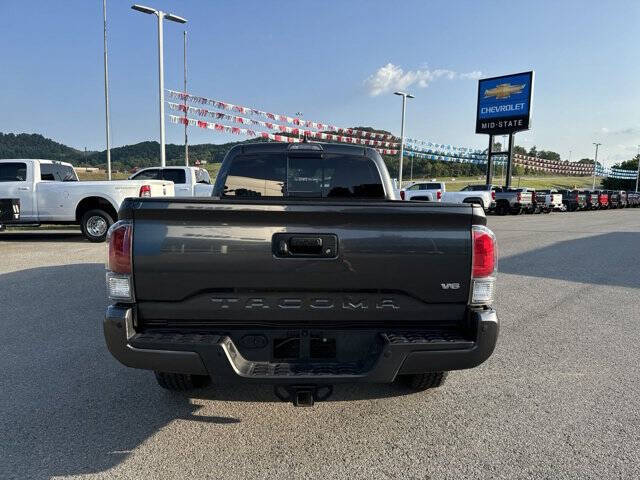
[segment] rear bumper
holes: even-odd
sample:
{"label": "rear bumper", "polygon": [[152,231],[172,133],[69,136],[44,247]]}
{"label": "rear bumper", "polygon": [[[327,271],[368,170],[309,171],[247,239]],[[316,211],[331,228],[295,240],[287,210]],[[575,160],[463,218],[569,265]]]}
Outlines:
{"label": "rear bumper", "polygon": [[297,362],[250,360],[251,353],[243,355],[232,338],[236,338],[232,332],[217,334],[189,333],[136,333],[133,326],[133,312],[131,308],[113,305],[108,307],[104,323],[104,333],[107,346],[114,357],[123,364],[129,367],[169,372],[211,376],[216,382],[223,383],[248,382],[282,384],[298,384],[302,381],[323,384],[355,382],[388,383],[393,381],[398,374],[411,374],[472,368],[482,363],[492,354],[497,341],[499,326],[495,310],[479,310],[471,313],[471,322],[476,324],[475,339],[461,338],[432,330],[394,330],[364,331],[360,338],[352,331],[348,332],[356,342],[369,338],[377,338],[371,344],[366,356],[356,361],[321,361]]}

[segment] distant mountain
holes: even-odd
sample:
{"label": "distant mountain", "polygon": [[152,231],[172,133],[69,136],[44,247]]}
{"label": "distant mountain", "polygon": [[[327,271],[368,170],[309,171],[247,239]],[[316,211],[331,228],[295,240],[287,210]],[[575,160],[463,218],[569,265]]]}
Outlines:
{"label": "distant mountain", "polygon": [[[134,167],[142,168],[157,165],[159,160],[159,143],[154,141],[147,141],[131,145],[128,145],[111,149],[111,161],[114,169],[124,169],[128,170]],[[189,157],[190,163],[205,160],[209,163],[221,161],[228,150],[239,142],[234,142],[219,145],[213,144],[189,145]],[[168,165],[184,164],[184,145],[165,144],[165,152]],[[83,163],[92,166],[106,166],[106,150],[89,155]]]}
{"label": "distant mountain", "polygon": [[12,133],[4,134],[0,132],[0,159],[15,158],[39,158],[70,162],[75,164],[82,159],[84,153],[75,149],[46,138],[39,134],[28,134],[24,133],[16,135]]}
{"label": "distant mountain", "polygon": [[[86,153],[66,146],[37,134],[0,134],[0,158],[42,158],[69,162],[76,166],[95,166],[106,168],[106,151]],[[134,167],[142,168],[157,165],[159,161],[159,143],[154,141],[147,141],[131,145],[127,145],[111,149],[112,169],[127,171]],[[225,155],[233,146],[242,143],[267,141],[262,139],[250,139],[240,142],[233,142],[222,144],[198,144],[189,146],[189,159],[192,163],[198,160],[210,163],[221,162]],[[184,165],[184,145],[165,144],[167,165]],[[369,131],[388,134],[389,132],[374,129],[370,127],[355,127],[359,130]]]}
{"label": "distant mountain", "polygon": [[[0,159],[15,158],[38,158],[69,162],[76,166],[93,166],[106,167],[106,151],[98,152],[83,152],[46,138],[39,134],[5,134],[0,132]],[[157,165],[159,157],[159,142],[147,141],[131,145],[128,145],[111,149],[111,159],[114,170],[128,170],[134,167],[144,167]],[[221,161],[228,150],[235,145],[243,142],[232,142],[224,144],[205,144],[193,145],[189,147],[189,155],[190,161],[205,160],[210,163]],[[167,160],[167,164],[184,164],[184,145],[167,144],[165,147]],[[254,142],[259,140],[246,140]]]}

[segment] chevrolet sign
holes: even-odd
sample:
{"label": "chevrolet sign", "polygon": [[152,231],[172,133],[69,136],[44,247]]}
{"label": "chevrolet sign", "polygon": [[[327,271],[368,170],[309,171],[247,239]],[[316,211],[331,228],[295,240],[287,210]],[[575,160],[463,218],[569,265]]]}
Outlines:
{"label": "chevrolet sign", "polygon": [[476,122],[476,133],[489,134],[507,134],[529,129],[531,100],[533,91],[533,71],[479,80],[477,113]]}

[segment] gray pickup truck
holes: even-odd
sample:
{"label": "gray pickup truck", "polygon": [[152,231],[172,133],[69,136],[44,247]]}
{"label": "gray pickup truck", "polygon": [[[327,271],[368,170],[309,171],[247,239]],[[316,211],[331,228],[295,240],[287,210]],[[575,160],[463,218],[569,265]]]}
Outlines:
{"label": "gray pickup truck", "polygon": [[495,200],[496,204],[495,209],[496,214],[501,215],[513,214],[518,215],[531,209],[533,200],[532,193],[524,189],[520,189],[501,187],[495,187]]}
{"label": "gray pickup truck", "polygon": [[482,208],[472,204],[439,204],[398,201],[383,160],[375,150],[351,145],[258,143],[233,147],[224,159],[211,198],[138,198],[126,200],[119,213],[120,221],[110,229],[107,283],[111,302],[104,321],[104,333],[109,350],[123,365],[155,371],[158,383],[169,390],[186,390],[212,382],[222,384],[245,382],[274,384],[277,397],[298,405],[310,405],[329,396],[334,384],[352,382],[402,383],[417,391],[442,385],[448,371],[478,366],[492,354],[498,335],[498,318],[492,306],[498,249]]}

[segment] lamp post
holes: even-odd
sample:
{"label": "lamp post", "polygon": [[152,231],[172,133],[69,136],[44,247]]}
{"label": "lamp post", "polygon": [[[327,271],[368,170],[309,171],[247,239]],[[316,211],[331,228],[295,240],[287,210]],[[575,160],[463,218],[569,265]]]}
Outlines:
{"label": "lamp post", "polygon": [[159,75],[159,95],[160,117],[160,153],[161,167],[166,167],[165,146],[164,104],[164,76],[163,53],[163,20],[165,19],[183,24],[188,21],[184,18],[149,7],[141,5],[134,4],[131,8],[142,13],[149,14],[155,14],[158,19],[158,49],[159,67],[158,71]]}
{"label": "lamp post", "polygon": [[107,166],[108,180],[112,180],[110,146],[110,121],[109,102],[108,79],[108,69],[107,46],[107,27],[106,4],[106,0],[103,0],[103,16],[104,26],[103,30],[104,48],[103,50],[104,54],[104,79],[105,101],[105,111],[106,133],[106,152]]}
{"label": "lamp post", "polygon": [[[186,29],[183,33],[183,48],[184,70],[184,92],[186,96],[187,93],[187,34]],[[188,134],[187,129],[188,125],[187,118],[187,101],[185,96],[185,103],[184,102],[185,110],[185,122],[184,126],[185,148],[185,166],[189,166],[188,149]]]}
{"label": "lamp post", "polygon": [[593,181],[592,190],[595,190],[596,172],[597,165],[598,147],[603,144],[595,142],[594,142],[593,141],[593,145],[595,145],[595,151],[594,166]]}
{"label": "lamp post", "polygon": [[411,94],[404,92],[398,91],[393,93],[396,95],[402,96],[402,112],[401,135],[400,160],[399,161],[399,184],[398,188],[402,190],[403,159],[404,147],[404,127],[405,121],[406,99],[409,98],[416,98]]}

